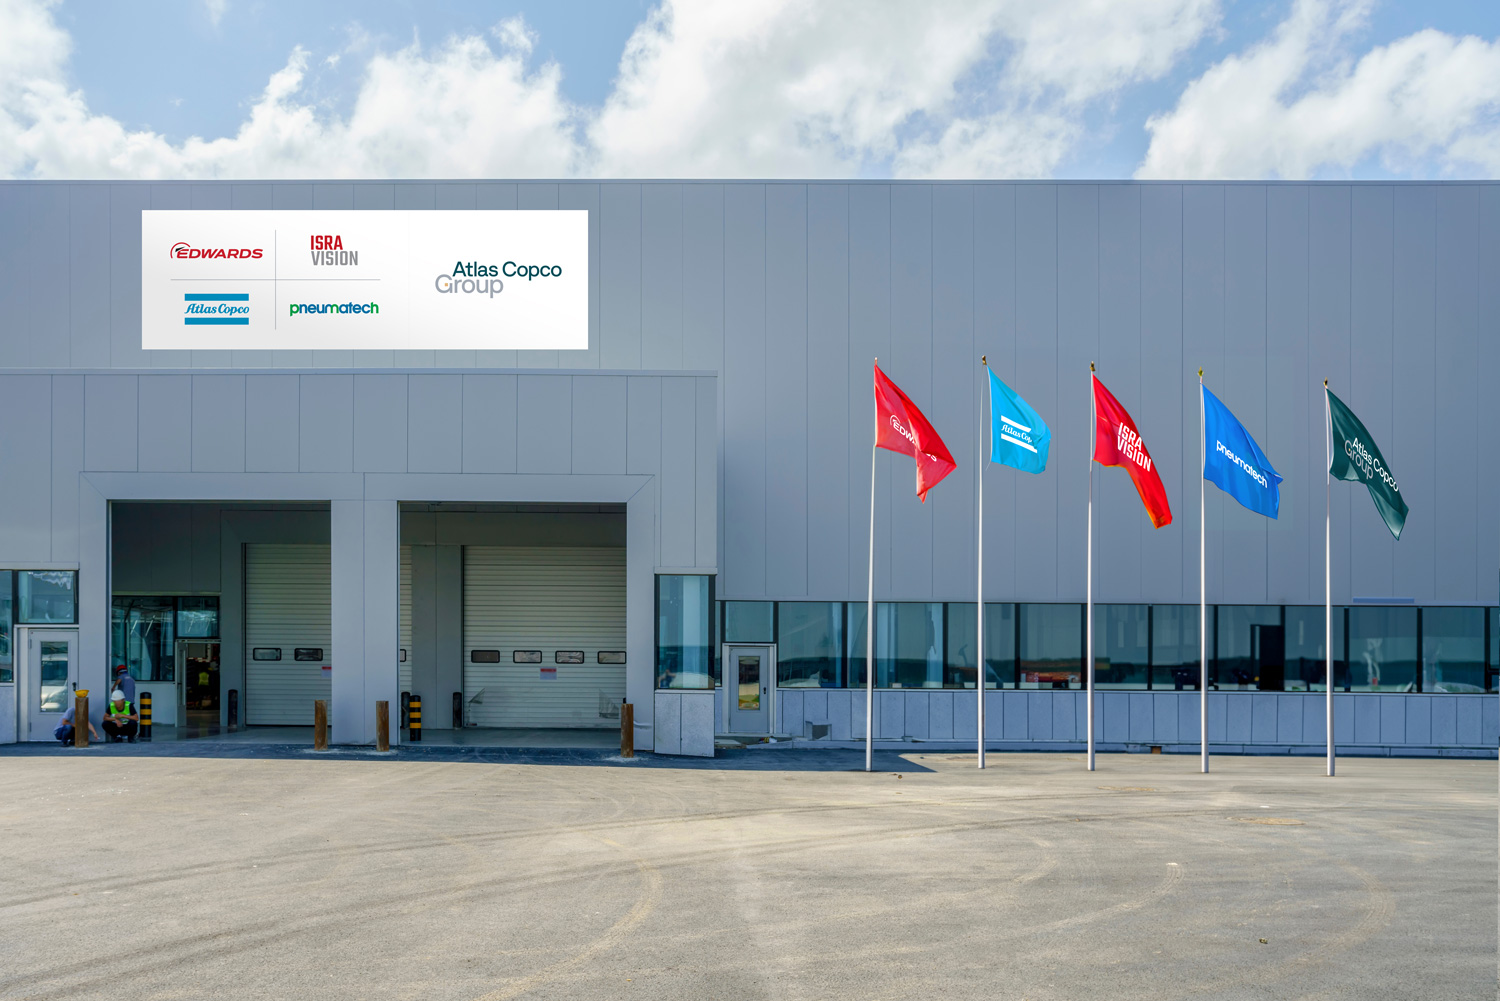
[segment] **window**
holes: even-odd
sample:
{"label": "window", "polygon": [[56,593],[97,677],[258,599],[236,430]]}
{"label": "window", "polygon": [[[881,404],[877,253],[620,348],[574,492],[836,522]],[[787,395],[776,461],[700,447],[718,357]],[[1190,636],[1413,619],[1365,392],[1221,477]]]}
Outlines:
{"label": "window", "polygon": [[[944,681],[944,687],[973,689],[975,684],[975,659],[977,648],[975,605],[971,603],[950,603],[947,607],[946,640],[947,650]],[[986,688],[1015,687],[1015,605],[1011,603],[987,603],[986,609],[984,644],[987,669]]]}
{"label": "window", "polygon": [[77,621],[76,588],[77,571],[17,571],[18,597],[17,620],[24,624],[71,624]]}
{"label": "window", "polygon": [[12,648],[13,624],[13,571],[0,571],[0,683],[14,682],[14,666]]}
{"label": "window", "polygon": [[[942,603],[876,603],[875,636],[875,686],[882,688],[942,688],[944,672],[943,607]],[[849,608],[849,687],[862,687],[866,684],[865,659],[866,603],[850,603]]]}
{"label": "window", "polygon": [[774,643],[774,616],[775,602],[726,601],[725,606],[725,643]]}
{"label": "window", "polygon": [[1210,683],[1220,690],[1284,690],[1284,672],[1285,644],[1282,629],[1282,610],[1280,606],[1222,605],[1216,608],[1214,661],[1211,665]]}
{"label": "window", "polygon": [[1147,689],[1149,676],[1151,626],[1150,607],[1145,605],[1094,604],[1095,622],[1095,684],[1097,688],[1122,689]]}
{"label": "window", "polygon": [[1482,608],[1440,607],[1423,609],[1421,615],[1422,657],[1422,691],[1436,693],[1484,692],[1485,688],[1485,616],[1487,610]]}
{"label": "window", "polygon": [[219,634],[219,599],[216,595],[209,597],[181,597],[177,599],[178,606],[177,619],[177,636],[184,638],[217,638]]}
{"label": "window", "polygon": [[138,681],[165,682],[175,680],[175,607],[173,597],[115,595],[112,604],[111,652],[113,665],[124,664],[132,678]]}
{"label": "window", "polygon": [[843,618],[843,604],[839,602],[781,602],[777,609],[778,685],[782,687],[838,687],[842,684]]}
{"label": "window", "polygon": [[259,647],[253,648],[252,655],[252,660],[258,662],[278,662],[282,660],[282,652],[280,648]]}
{"label": "window", "polygon": [[323,648],[310,648],[294,648],[294,661],[299,662],[318,662],[324,659],[324,652]]}
{"label": "window", "polygon": [[1418,610],[1413,607],[1382,607],[1356,606],[1348,609],[1349,680],[1346,690],[1376,692],[1409,692],[1417,690],[1418,649],[1417,642]]}
{"label": "window", "polygon": [[[1151,610],[1151,651],[1152,675],[1151,688],[1159,690],[1199,690],[1201,681],[1201,653],[1199,640],[1200,610],[1198,606],[1182,605],[1154,605]],[[1208,614],[1212,623],[1213,608],[1208,608]]]}
{"label": "window", "polygon": [[1019,608],[1020,633],[1019,688],[1078,688],[1082,683],[1084,606],[1079,604],[1021,604]]}
{"label": "window", "polygon": [[[1285,606],[1284,613],[1285,652],[1284,661],[1285,691],[1325,691],[1326,657],[1326,631],[1325,608],[1321,606]],[[1332,629],[1335,679],[1347,679],[1347,665],[1344,658],[1345,610],[1336,606],[1332,611]]]}
{"label": "window", "polygon": [[661,688],[684,689],[711,689],[714,685],[710,644],[710,612],[712,608],[712,577],[705,575],[658,575],[657,580],[657,686]]}

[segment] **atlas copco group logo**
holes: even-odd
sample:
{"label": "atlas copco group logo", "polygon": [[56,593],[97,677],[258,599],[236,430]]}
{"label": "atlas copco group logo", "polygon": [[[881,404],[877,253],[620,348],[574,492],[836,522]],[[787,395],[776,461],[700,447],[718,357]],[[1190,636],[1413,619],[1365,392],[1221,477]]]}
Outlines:
{"label": "atlas copco group logo", "polygon": [[262,259],[264,251],[260,248],[204,248],[194,247],[185,242],[177,242],[172,245],[168,255],[173,259],[183,260],[231,259],[242,260]]}
{"label": "atlas copco group logo", "polygon": [[499,277],[532,279],[562,277],[562,265],[529,265],[508,261],[499,266],[457,261],[449,273],[438,275],[434,281],[434,289],[441,294],[484,294],[492,298],[503,291],[504,283]]}

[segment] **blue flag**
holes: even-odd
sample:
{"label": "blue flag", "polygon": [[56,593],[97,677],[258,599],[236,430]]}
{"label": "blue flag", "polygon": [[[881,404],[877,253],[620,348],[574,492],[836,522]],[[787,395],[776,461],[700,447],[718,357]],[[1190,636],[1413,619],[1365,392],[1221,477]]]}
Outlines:
{"label": "blue flag", "polygon": [[1043,471],[1047,461],[1050,444],[1050,430],[1035,410],[1000,380],[993,371],[989,369],[992,430],[992,445],[991,460],[1028,472],[1039,473]]}
{"label": "blue flag", "polygon": [[1235,417],[1206,387],[1200,385],[1204,409],[1205,427],[1205,450],[1204,477],[1218,486],[1246,508],[1273,519],[1277,518],[1279,509],[1279,485],[1283,478],[1275,471],[1258,445]]}

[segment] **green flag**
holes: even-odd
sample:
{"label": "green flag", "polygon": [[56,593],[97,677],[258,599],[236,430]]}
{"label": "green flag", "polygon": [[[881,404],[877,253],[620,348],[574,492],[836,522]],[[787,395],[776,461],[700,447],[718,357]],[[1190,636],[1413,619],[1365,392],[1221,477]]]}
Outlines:
{"label": "green flag", "polygon": [[1399,539],[1409,509],[1400,495],[1398,484],[1369,432],[1351,410],[1325,386],[1331,426],[1332,459],[1329,471],[1334,478],[1364,483],[1377,509],[1393,536]]}

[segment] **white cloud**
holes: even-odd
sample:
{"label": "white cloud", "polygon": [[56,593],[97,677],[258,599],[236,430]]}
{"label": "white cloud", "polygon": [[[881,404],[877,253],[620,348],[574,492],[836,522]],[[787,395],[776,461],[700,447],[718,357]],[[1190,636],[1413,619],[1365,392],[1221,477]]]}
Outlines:
{"label": "white cloud", "polygon": [[217,28],[227,12],[229,4],[227,0],[203,0],[204,11],[211,25]]}
{"label": "white cloud", "polygon": [[1297,0],[1288,16],[1265,41],[1215,64],[1187,87],[1172,111],[1148,119],[1151,143],[1138,177],[1307,178],[1326,171],[1347,172],[1374,158],[1393,173],[1494,174],[1500,164],[1500,43],[1426,29],[1374,48],[1355,59],[1350,50],[1368,16],[1371,0]]}
{"label": "white cloud", "polygon": [[655,10],[628,42],[616,88],[589,131],[602,173],[613,176],[819,176],[891,171],[903,175],[1045,175],[1054,169],[1079,135],[1083,108],[1129,84],[1160,76],[1218,21],[1216,0],[963,0],[937,5],[829,0],[818,5],[783,1],[752,4],[678,3]]}
{"label": "white cloud", "polygon": [[[1082,138],[1085,113],[1115,100],[1124,88],[1164,75],[1219,22],[1218,0],[948,0],[940,4],[912,4],[897,0],[765,0],[752,4],[662,0],[627,43],[614,90],[600,109],[575,107],[562,96],[560,66],[529,63],[539,40],[520,17],[500,22],[485,35],[460,35],[428,48],[415,41],[394,53],[373,48],[362,31],[352,32],[349,47],[317,58],[299,46],[272,77],[233,136],[174,142],[91,111],[85,95],[66,86],[69,36],[57,25],[50,0],[0,0],[0,175],[94,177],[833,176],[1041,176],[1052,173]],[[316,67],[362,67],[357,94],[348,112],[337,112],[309,95]],[[205,1],[210,17],[227,5]]]}

